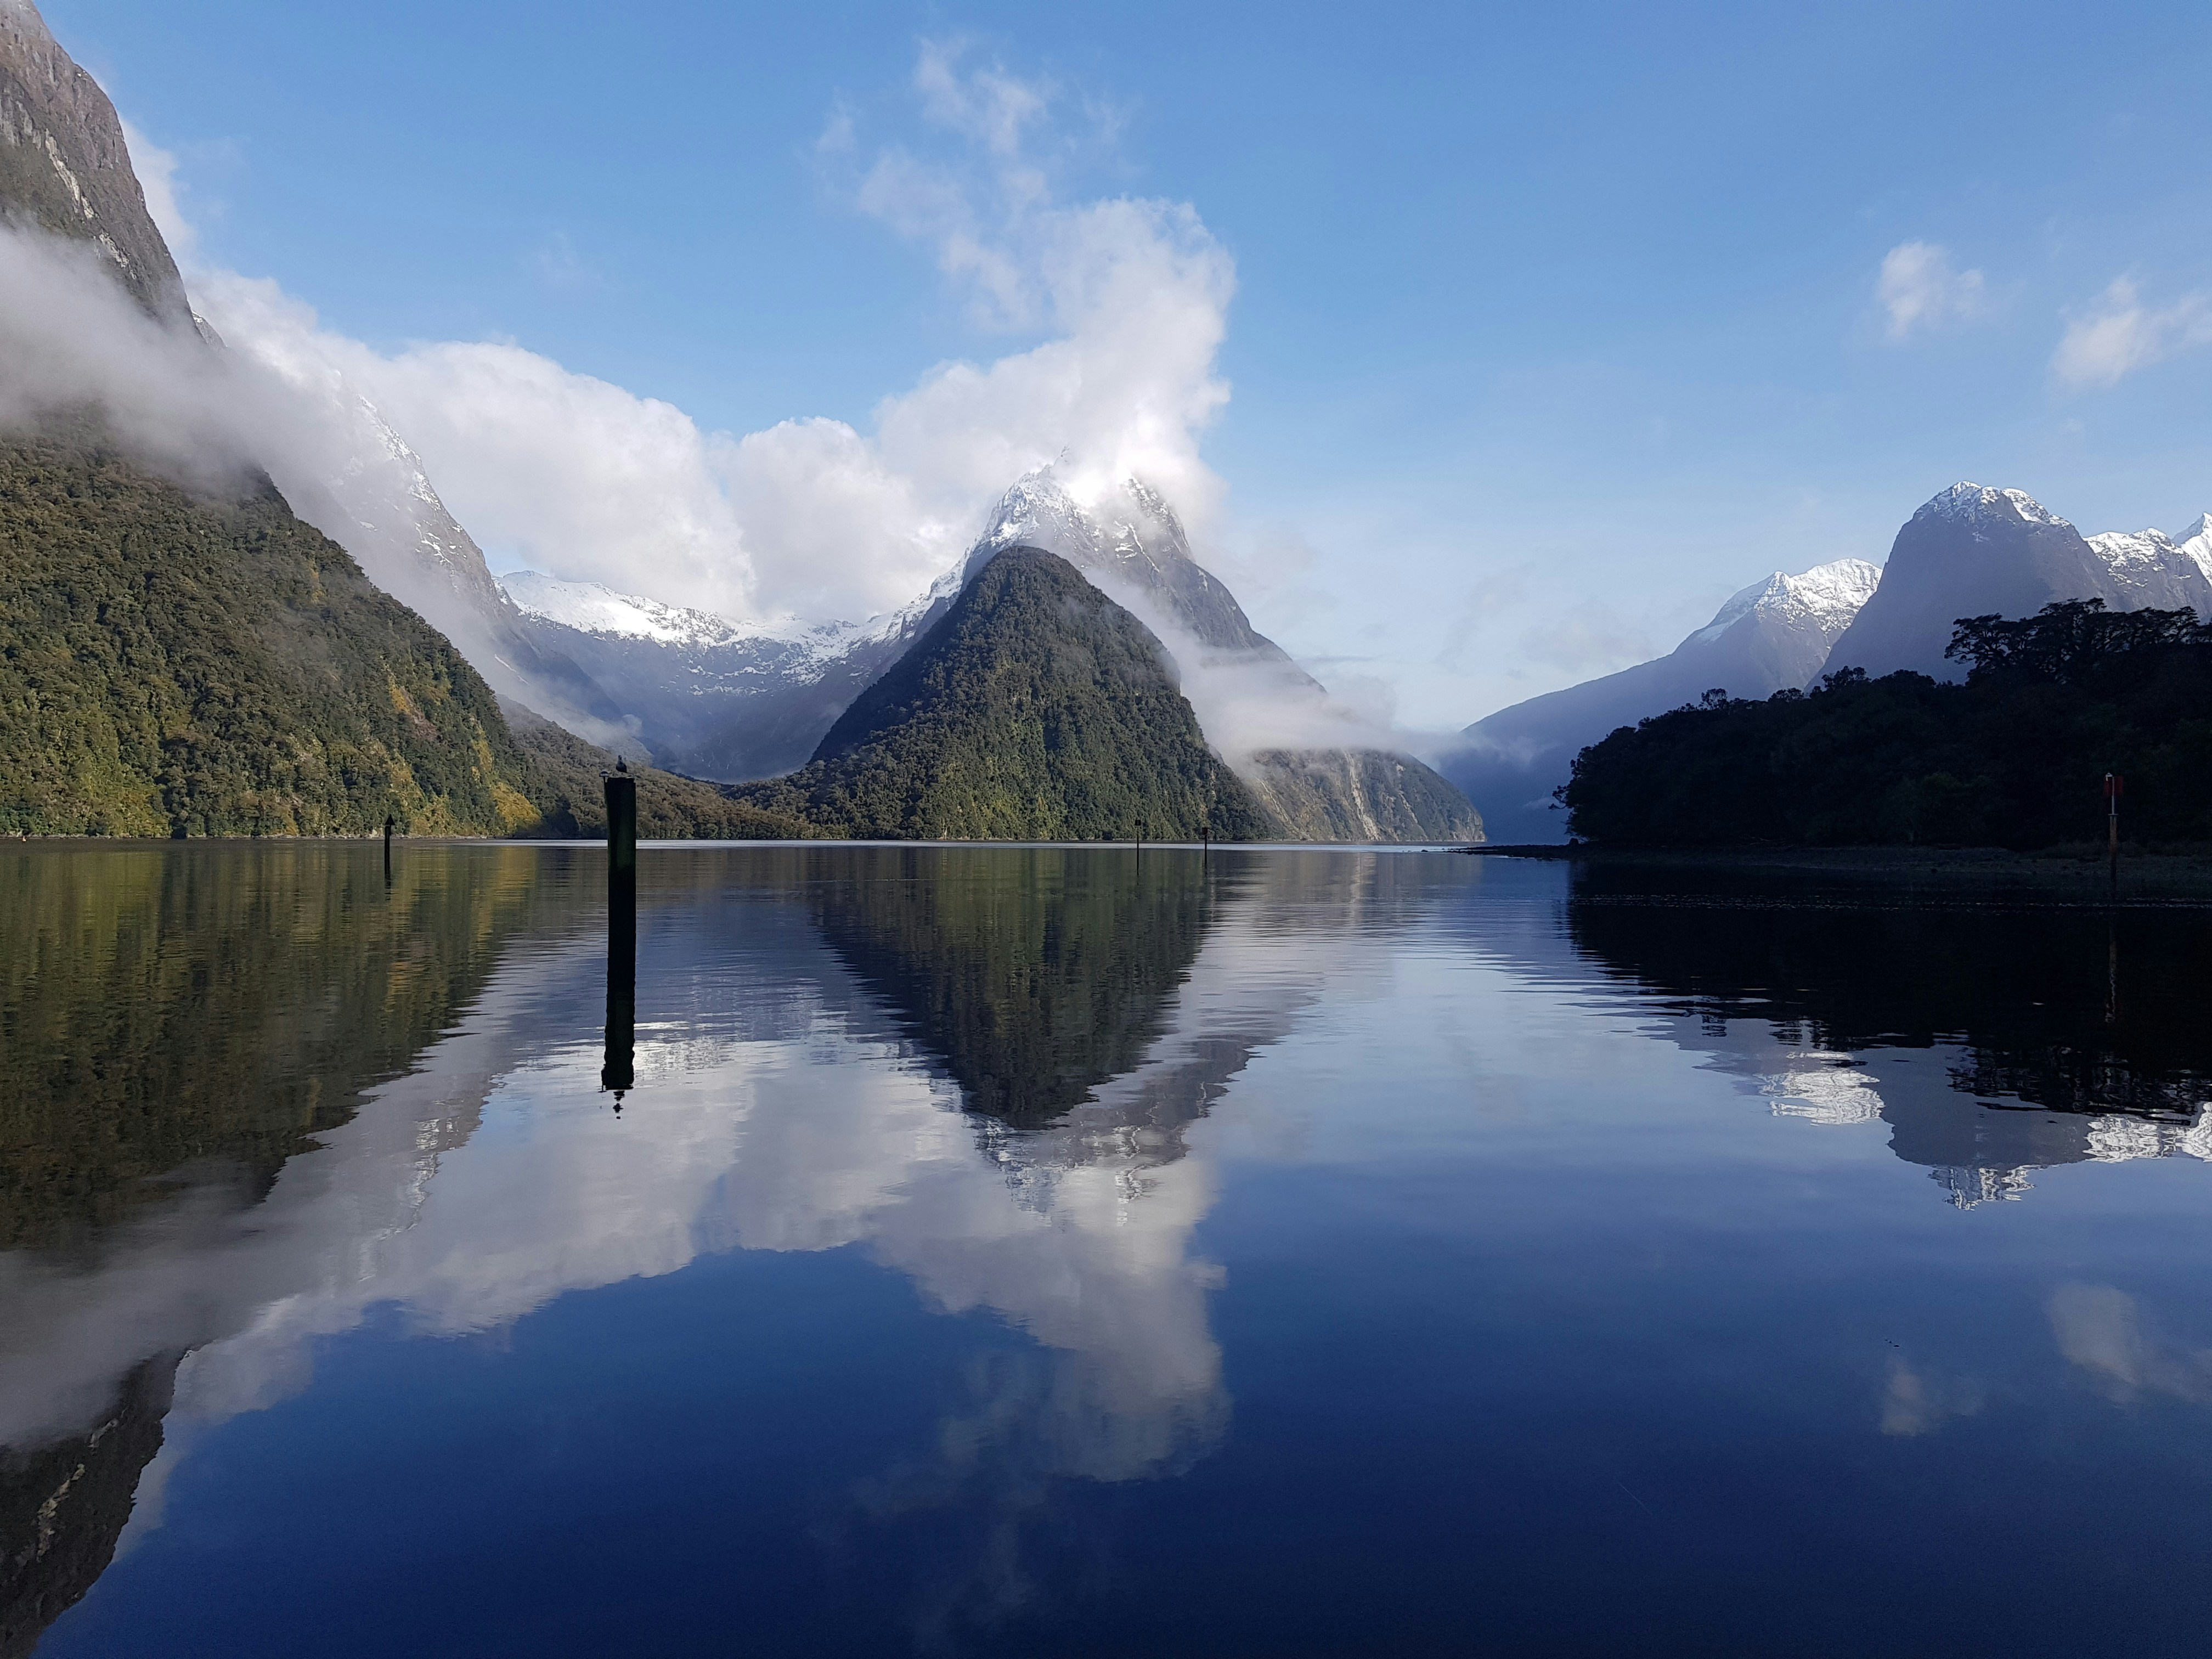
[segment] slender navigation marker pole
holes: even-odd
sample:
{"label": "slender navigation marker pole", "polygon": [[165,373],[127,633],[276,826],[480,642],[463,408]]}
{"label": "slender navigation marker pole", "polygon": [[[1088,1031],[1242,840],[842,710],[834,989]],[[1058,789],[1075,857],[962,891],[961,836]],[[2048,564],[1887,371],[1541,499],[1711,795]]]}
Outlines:
{"label": "slender navigation marker pole", "polygon": [[1210,822],[1201,822],[1202,851],[1202,866],[1210,863]]}
{"label": "slender navigation marker pole", "polygon": [[390,886],[392,879],[392,853],[395,819],[388,813],[384,823],[384,873],[386,887]]}
{"label": "slender navigation marker pole", "polygon": [[605,775],[604,787],[607,816],[609,931],[607,998],[602,1087],[613,1092],[618,1114],[623,1094],[634,1087],[634,1048],[636,955],[636,819],[635,781],[618,758],[617,772]]}
{"label": "slender navigation marker pole", "polygon": [[2108,805],[2108,855],[2110,868],[2110,884],[2116,893],[2117,888],[2118,837],[2118,811],[2119,799],[2124,789],[2124,779],[2118,774],[2106,774],[2104,780],[2104,789]]}

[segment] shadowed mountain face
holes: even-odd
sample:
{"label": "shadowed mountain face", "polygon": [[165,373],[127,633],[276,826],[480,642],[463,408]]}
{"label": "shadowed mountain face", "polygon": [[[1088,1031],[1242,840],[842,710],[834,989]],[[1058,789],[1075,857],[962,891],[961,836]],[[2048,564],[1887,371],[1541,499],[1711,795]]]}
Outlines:
{"label": "shadowed mountain face", "polygon": [[2072,526],[2020,491],[1960,483],[1929,501],[1899,531],[1878,589],[1833,647],[1828,669],[1862,668],[1875,678],[1902,669],[1942,679],[1964,678],[1964,666],[1944,657],[1958,619],[1975,616],[2031,617],[2050,602],[2096,598],[2115,611],[2154,605],[2185,605],[2212,616],[2212,582],[2191,554],[2168,542],[2155,547],[2142,538],[2100,538],[2094,546]]}
{"label": "shadowed mountain face", "polygon": [[808,886],[814,918],[838,958],[961,1086],[967,1108],[1019,1128],[1042,1127],[1085,1099],[1096,1087],[1133,1069],[1160,1033],[1163,1012],[1195,957],[1216,902],[1217,879],[1199,858],[1179,852],[1109,854],[1037,848],[1004,853],[883,849],[825,858]]}
{"label": "shadowed mountain face", "polygon": [[[1898,1157],[1926,1166],[1953,1201],[1967,1204],[2023,1192],[2034,1168],[2158,1154],[2198,1128],[2212,1096],[2212,1032],[2201,1016],[2199,989],[2212,974],[2212,933],[2200,911],[2011,908],[1986,893],[1825,894],[1811,903],[1802,882],[1590,868],[1577,872],[1567,916],[1571,939],[1582,955],[1671,1000],[1680,1046],[1712,1054],[1720,1068],[1758,1076],[1778,1113],[1839,1121],[1885,1119]],[[1947,1087],[1929,1088],[1923,1066],[1889,1072],[1884,1050],[1954,1049]]]}
{"label": "shadowed mountain face", "polygon": [[1267,807],[1285,839],[1400,842],[1480,841],[1485,834],[1483,819],[1452,783],[1413,756],[1330,738],[1358,726],[1279,645],[1255,629],[1229,587],[1196,562],[1180,519],[1160,494],[1134,478],[1093,513],[1074,501],[1047,467],[1020,480],[1006,492],[967,562],[970,574],[1003,550],[1018,545],[1042,548],[1065,559],[1158,634],[1182,669],[1183,683],[1211,738]]}
{"label": "shadowed mountain face", "polygon": [[1221,840],[1267,839],[1273,827],[1234,773],[1209,750],[1157,641],[1141,623],[1083,580],[1065,561],[1034,549],[1010,549],[975,575],[945,616],[839,719],[806,768],[789,778],[740,788],[738,799],[860,839],[1197,840],[1205,824]]}
{"label": "shadowed mountain face", "polygon": [[190,327],[191,317],[178,267],[148,213],[114,108],[99,86],[55,41],[31,0],[0,0],[0,220],[95,244],[113,264],[119,282],[149,313],[165,322]]}

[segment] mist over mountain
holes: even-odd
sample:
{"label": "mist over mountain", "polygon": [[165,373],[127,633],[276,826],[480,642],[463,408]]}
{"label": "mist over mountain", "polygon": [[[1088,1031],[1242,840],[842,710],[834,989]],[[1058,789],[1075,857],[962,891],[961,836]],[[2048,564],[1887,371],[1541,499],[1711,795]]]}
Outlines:
{"label": "mist over mountain", "polygon": [[1254,628],[1230,589],[1194,560],[1182,522],[1164,497],[1139,479],[1127,479],[1087,511],[1047,467],[1026,476],[1006,493],[969,559],[969,569],[1013,544],[1039,546],[1066,560],[1153,630],[1171,656],[1207,738],[1269,809],[1290,839],[1316,841],[1472,841],[1484,836],[1483,819],[1454,786],[1419,760],[1395,749],[1388,726],[1336,700],[1280,647]]}
{"label": "mist over mountain", "polygon": [[905,608],[864,623],[793,623],[763,628],[587,583],[566,582],[527,570],[500,578],[530,636],[545,654],[580,664],[599,685],[609,686],[627,737],[611,740],[690,775],[735,783],[776,775],[804,765],[836,718],[948,608],[959,591],[958,572],[951,572]]}
{"label": "mist over mountain", "polygon": [[[12,385],[1,400],[15,405],[102,404],[118,435],[145,444],[152,459],[198,473],[266,472],[296,513],[346,548],[377,585],[435,624],[497,691],[530,702],[590,737],[619,736],[616,707],[574,664],[541,652],[491,578],[479,548],[446,508],[416,456],[371,404],[331,368],[258,348],[234,354],[191,308],[175,259],[149,211],[116,112],[100,87],[55,40],[30,0],[0,0],[0,221],[26,241],[7,248]],[[53,240],[87,246],[160,334],[149,337],[115,319],[100,285],[41,245]]]}
{"label": "mist over mountain", "polygon": [[1759,696],[1802,685],[1820,672],[1836,640],[1842,636],[1882,580],[1881,570],[1862,560],[1842,560],[1792,575],[1779,571],[1735,593],[1708,623],[1664,657],[1511,706],[1466,728],[1467,746],[1442,763],[1444,773],[1480,807],[1492,839],[1518,843],[1564,840],[1565,814],[1553,808],[1552,791],[1567,780],[1576,752],[1618,727],[1691,702],[1717,687],[1740,696]]}
{"label": "mist over mountain", "polygon": [[1038,547],[1064,559],[1144,623],[1164,646],[1208,739],[1265,805],[1278,835],[1310,841],[1457,841],[1480,838],[1482,821],[1449,782],[1410,756],[1376,744],[1389,733],[1340,704],[1250,623],[1230,589],[1192,556],[1186,532],[1164,496],[1136,480],[1121,485],[1097,512],[1085,511],[1046,468],[1021,478],[1005,493],[965,560],[905,607],[862,623],[748,624],[592,585],[522,571],[501,579],[544,649],[579,664],[615,696],[639,744],[683,772],[736,782],[773,775],[802,765],[852,702],[902,656],[1003,550]]}

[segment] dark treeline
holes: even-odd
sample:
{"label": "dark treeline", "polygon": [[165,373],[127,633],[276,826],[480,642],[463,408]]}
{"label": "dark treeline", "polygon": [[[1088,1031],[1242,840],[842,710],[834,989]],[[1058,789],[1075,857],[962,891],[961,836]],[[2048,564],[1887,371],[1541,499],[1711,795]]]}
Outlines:
{"label": "dark treeline", "polygon": [[1620,730],[1582,752],[1560,796],[1579,838],[1668,846],[1745,843],[2000,845],[2025,849],[2100,839],[2105,833],[2104,775],[2124,775],[2123,826],[2132,842],[2212,842],[2212,630],[2187,610],[2109,612],[2094,599],[2056,604],[2024,620],[1988,616],[1960,619],[1948,654],[1970,666],[1965,684],[1945,684],[1905,671],[1874,680],[1856,669],[1829,675],[1810,693],[1787,690],[1763,701],[1733,699],[1715,690],[1701,702]]}

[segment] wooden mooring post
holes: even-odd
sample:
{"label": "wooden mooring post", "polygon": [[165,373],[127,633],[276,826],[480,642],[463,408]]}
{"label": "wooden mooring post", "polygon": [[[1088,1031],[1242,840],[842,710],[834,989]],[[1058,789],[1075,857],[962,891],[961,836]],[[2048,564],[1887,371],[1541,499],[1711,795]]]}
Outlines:
{"label": "wooden mooring post", "polygon": [[617,771],[605,775],[604,789],[607,814],[608,883],[608,977],[602,1088],[614,1093],[616,1111],[619,1113],[623,1095],[635,1086],[634,1065],[636,956],[636,820],[635,780],[618,759]]}

